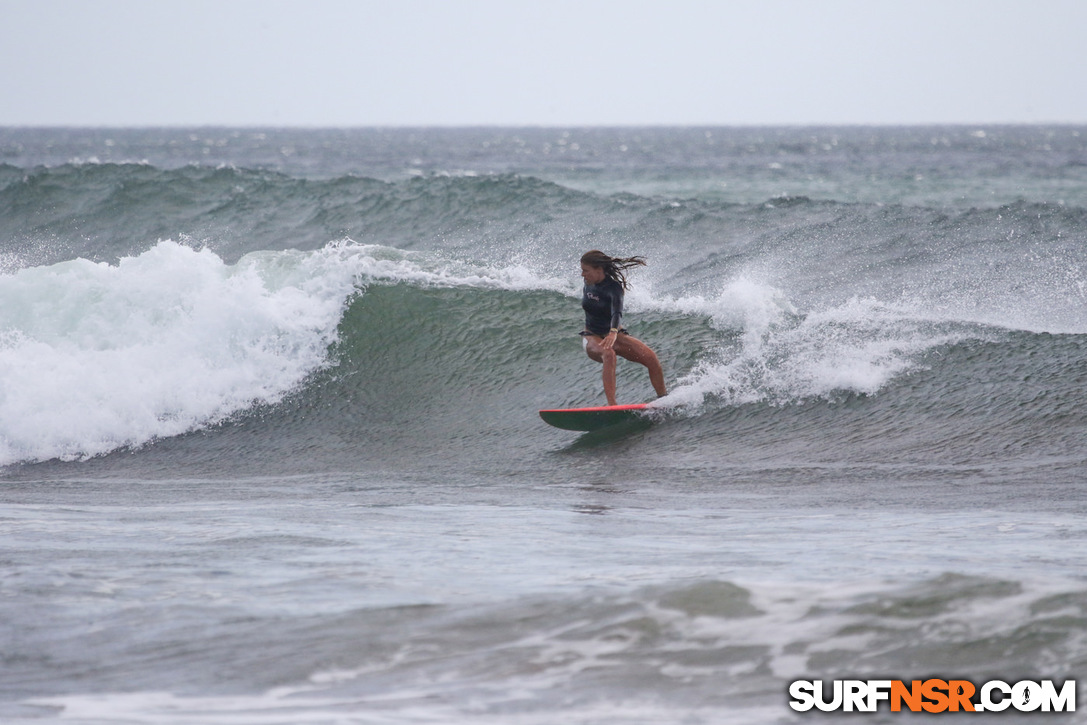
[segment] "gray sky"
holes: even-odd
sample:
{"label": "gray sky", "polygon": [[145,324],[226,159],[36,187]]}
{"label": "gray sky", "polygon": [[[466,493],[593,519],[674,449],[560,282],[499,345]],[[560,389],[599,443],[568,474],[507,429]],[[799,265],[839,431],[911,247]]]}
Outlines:
{"label": "gray sky", "polygon": [[347,126],[368,125],[545,125],[1087,122],[1087,0],[184,0],[0,0],[0,125],[206,125]]}

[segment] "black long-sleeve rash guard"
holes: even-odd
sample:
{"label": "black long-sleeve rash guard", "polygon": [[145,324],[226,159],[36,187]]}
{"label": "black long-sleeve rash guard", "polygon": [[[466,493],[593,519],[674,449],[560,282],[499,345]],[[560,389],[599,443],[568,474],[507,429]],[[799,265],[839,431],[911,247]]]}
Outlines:
{"label": "black long-sleeve rash guard", "polygon": [[619,328],[623,310],[623,288],[618,282],[610,279],[606,279],[598,284],[586,284],[583,290],[582,307],[585,312],[585,327],[587,331],[595,335],[606,336],[611,328]]}

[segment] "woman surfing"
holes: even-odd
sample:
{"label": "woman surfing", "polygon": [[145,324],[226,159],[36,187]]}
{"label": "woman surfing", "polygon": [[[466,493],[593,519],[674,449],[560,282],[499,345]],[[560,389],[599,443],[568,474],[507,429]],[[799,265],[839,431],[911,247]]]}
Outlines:
{"label": "woman surfing", "polygon": [[581,333],[585,350],[591,359],[603,364],[603,387],[609,405],[616,405],[616,375],[617,357],[622,357],[645,366],[648,370],[651,383],[658,396],[666,395],[663,369],[654,351],[644,343],[630,335],[621,326],[624,293],[628,286],[624,273],[629,268],[647,264],[641,257],[613,258],[595,249],[584,254],[581,259],[581,274],[585,283],[581,305],[585,312],[585,328]]}

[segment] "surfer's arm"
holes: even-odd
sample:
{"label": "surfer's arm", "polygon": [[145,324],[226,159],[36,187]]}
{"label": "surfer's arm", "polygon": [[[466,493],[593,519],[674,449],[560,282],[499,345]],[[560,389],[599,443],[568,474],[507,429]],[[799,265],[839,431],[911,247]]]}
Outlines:
{"label": "surfer's arm", "polygon": [[621,289],[613,289],[610,295],[611,311],[610,330],[607,335],[603,338],[602,345],[603,349],[612,349],[618,336],[622,314],[622,309],[623,297]]}
{"label": "surfer's arm", "polygon": [[621,320],[623,312],[623,293],[621,288],[616,285],[611,294],[611,316],[610,327],[613,332],[617,332],[621,325]]}

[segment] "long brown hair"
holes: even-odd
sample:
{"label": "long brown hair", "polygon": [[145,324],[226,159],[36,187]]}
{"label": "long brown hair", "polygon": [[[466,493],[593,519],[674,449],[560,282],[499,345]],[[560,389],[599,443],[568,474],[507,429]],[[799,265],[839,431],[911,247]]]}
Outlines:
{"label": "long brown hair", "polygon": [[647,266],[644,258],[637,256],[625,258],[612,257],[598,250],[592,250],[585,253],[581,258],[581,263],[586,264],[603,269],[606,278],[618,282],[624,290],[629,288],[623,271],[638,266]]}

